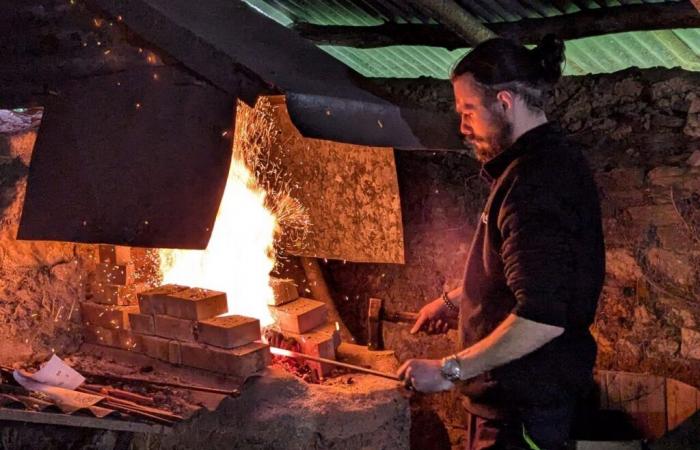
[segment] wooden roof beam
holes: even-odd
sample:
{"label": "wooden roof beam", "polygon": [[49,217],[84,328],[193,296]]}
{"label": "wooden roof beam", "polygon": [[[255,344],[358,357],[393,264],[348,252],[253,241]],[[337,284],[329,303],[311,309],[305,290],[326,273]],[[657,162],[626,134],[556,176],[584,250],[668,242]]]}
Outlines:
{"label": "wooden roof beam", "polygon": [[483,41],[498,36],[492,30],[488,28],[476,18],[470,14],[454,0],[408,0],[408,2],[417,8],[426,12],[431,17],[446,27],[462,39],[469,45],[473,46]]}
{"label": "wooden roof beam", "polygon": [[[688,2],[676,2],[677,3],[631,5],[588,10],[566,15],[539,19],[524,19],[520,21],[489,24],[488,27],[500,36],[510,38],[526,44],[537,44],[545,34],[552,33],[563,39],[567,40],[617,32],[700,27],[700,16],[693,5]],[[302,36],[319,44],[345,46],[360,48],[371,48],[394,45],[424,45],[453,49],[465,46],[465,40],[443,24],[404,24],[386,23],[381,25],[364,27],[350,26],[326,26],[303,23],[296,23],[293,28]],[[700,0],[692,0],[699,6]]]}

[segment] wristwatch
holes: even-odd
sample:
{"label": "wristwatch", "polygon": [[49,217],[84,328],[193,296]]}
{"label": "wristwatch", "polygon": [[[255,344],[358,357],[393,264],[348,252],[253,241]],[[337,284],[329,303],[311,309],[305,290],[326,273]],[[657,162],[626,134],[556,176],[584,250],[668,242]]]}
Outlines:
{"label": "wristwatch", "polygon": [[461,370],[461,365],[459,360],[456,355],[450,355],[450,356],[443,358],[441,364],[441,374],[447,381],[454,382],[460,380]]}

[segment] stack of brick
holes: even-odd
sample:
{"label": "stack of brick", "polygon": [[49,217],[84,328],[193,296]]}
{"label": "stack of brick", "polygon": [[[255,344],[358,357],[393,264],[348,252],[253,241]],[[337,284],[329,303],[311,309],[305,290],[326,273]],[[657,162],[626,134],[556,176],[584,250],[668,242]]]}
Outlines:
{"label": "stack of brick", "polygon": [[234,315],[217,317],[228,312],[226,293],[176,285],[166,285],[137,294],[139,307],[127,315],[133,335],[139,343],[139,351],[151,357],[171,363],[240,377],[244,377],[261,370],[269,364],[270,356],[268,346],[259,342],[260,338],[260,325],[257,319]]}
{"label": "stack of brick", "polygon": [[129,330],[128,313],[137,311],[136,300],[136,294],[139,289],[143,289],[143,284],[137,282],[136,272],[132,258],[132,248],[110,245],[99,245],[96,250],[97,262],[94,280],[91,284],[86,300],[80,305],[84,327],[84,334],[86,341],[130,350],[137,349],[139,344]]}
{"label": "stack of brick", "polygon": [[[340,336],[335,324],[329,323],[327,307],[323,302],[300,297],[296,286],[292,280],[272,278],[270,282],[274,295],[269,306],[271,312],[282,334],[287,338],[292,338],[298,342],[302,353],[329,359],[336,360],[336,350],[340,342]],[[328,364],[309,361],[306,363],[316,372],[319,377],[327,375],[333,367]]]}

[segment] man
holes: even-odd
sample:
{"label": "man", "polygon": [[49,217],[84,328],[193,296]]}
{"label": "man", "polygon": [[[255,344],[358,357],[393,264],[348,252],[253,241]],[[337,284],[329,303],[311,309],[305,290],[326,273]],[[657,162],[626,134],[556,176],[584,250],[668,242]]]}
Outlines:
{"label": "man", "polygon": [[408,360],[399,370],[399,376],[416,391],[435,392],[458,388],[465,394],[465,406],[469,414],[469,449],[565,448],[576,402],[591,387],[596,345],[589,331],[604,278],[604,248],[597,188],[580,148],[565,137],[556,125],[548,121],[543,110],[543,95],[561,77],[564,43],[549,35],[532,51],[503,38],[492,39],[479,45],[456,65],[452,77],[456,109],[461,118],[460,130],[483,165],[482,176],[490,183],[491,191],[475,233],[466,266],[463,285],[422,307],[412,332],[425,328],[444,331],[449,320],[459,314],[460,351],[441,360]]}

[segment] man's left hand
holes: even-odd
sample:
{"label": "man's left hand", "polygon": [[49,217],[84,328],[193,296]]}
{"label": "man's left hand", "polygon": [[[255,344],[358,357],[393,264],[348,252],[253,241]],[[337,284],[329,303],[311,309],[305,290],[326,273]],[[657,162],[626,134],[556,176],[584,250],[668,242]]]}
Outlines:
{"label": "man's left hand", "polygon": [[410,359],[403,364],[397,372],[397,376],[405,383],[407,387],[411,387],[420,392],[427,393],[434,393],[448,390],[454,387],[454,384],[443,377],[441,371],[441,361],[430,359]]}

